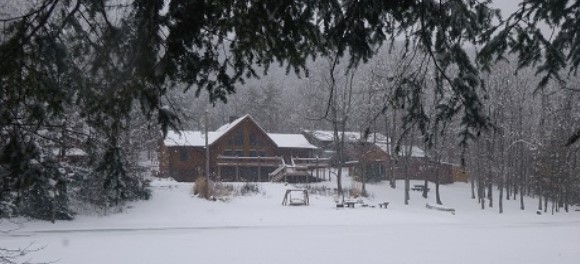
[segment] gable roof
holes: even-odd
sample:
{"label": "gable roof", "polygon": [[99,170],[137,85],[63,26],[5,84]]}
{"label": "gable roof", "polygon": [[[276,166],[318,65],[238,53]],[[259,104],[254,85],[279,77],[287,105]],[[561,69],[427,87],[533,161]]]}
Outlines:
{"label": "gable roof", "polygon": [[[408,154],[410,149],[410,157],[416,157],[423,158],[428,156],[424,150],[416,146],[412,146],[412,147],[404,145],[401,145],[399,149],[398,156],[403,157],[407,156],[407,152]],[[390,153],[390,148],[389,144],[379,143],[375,143],[376,147],[377,146],[383,151],[387,153]]]}
{"label": "gable roof", "polygon": [[[279,148],[293,148],[312,149],[316,149],[317,147],[309,143],[303,135],[299,134],[290,134],[266,133],[248,113],[240,118],[236,119],[229,123],[223,125],[213,132],[208,132],[208,145],[211,145],[232,130],[245,119],[248,118],[254,123],[259,130],[263,133]],[[180,131],[182,132],[169,131],[164,141],[164,145],[171,147],[178,146],[201,147],[205,147],[205,134],[200,131]]]}
{"label": "gable roof", "polygon": [[[167,146],[182,146],[201,147],[205,147],[205,134],[201,131],[168,131],[163,143]],[[212,144],[230,131],[240,123],[246,118],[250,118],[253,122],[257,124],[251,117],[251,116],[247,114],[229,123],[223,125],[214,132],[208,132],[208,145]]]}
{"label": "gable roof", "polygon": [[[386,136],[380,133],[376,132],[369,134],[366,140],[367,143],[373,143],[377,146],[383,151],[387,153],[391,153],[390,149],[390,145],[391,140]],[[331,130],[303,130],[303,132],[308,134],[312,136],[319,141],[324,142],[330,142],[334,140],[334,132]],[[424,150],[416,146],[407,146],[401,145],[398,155],[401,156],[406,156],[406,155],[410,149],[410,157],[419,157],[423,158],[428,156]],[[352,132],[344,131],[345,142],[350,143],[358,143],[361,139],[361,133],[357,132]],[[339,136],[343,133],[339,132]]]}
{"label": "gable roof", "polygon": [[223,125],[216,130],[215,133],[221,133],[220,137],[225,134],[231,130],[240,123],[241,123],[241,121],[247,118],[250,118],[259,128],[263,130],[252,117],[248,114],[245,115],[234,120],[229,123]]}
{"label": "gable roof", "polygon": [[[318,140],[322,142],[329,142],[334,141],[334,131],[330,130],[303,130],[303,132],[308,134],[312,136]],[[386,143],[390,142],[390,139],[381,133],[376,132],[374,133],[370,133],[367,138],[365,142],[374,143]],[[361,138],[361,133],[357,132],[352,132],[344,131],[345,142],[359,142]],[[339,132],[339,138],[342,134],[342,132]]]}
{"label": "gable roof", "polygon": [[[176,146],[181,146],[204,147],[205,145],[205,134],[200,131],[182,131],[178,132],[172,131],[168,131],[168,132],[164,140],[164,145],[171,147]],[[208,144],[210,145],[218,139],[222,134],[214,132],[208,132]]]}

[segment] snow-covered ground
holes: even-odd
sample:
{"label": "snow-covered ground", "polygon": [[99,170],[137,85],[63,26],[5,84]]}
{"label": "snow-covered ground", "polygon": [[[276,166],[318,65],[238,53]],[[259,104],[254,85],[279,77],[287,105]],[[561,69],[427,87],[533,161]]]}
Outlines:
{"label": "snow-covered ground", "polygon": [[[333,197],[310,194],[310,206],[281,206],[285,190],[294,186],[277,183],[260,183],[262,194],[234,198],[227,202],[212,202],[193,197],[191,193],[192,184],[167,181],[154,181],[152,200],[133,203],[122,213],[105,216],[77,216],[76,220],[53,223],[38,221],[27,222],[22,229],[0,234],[0,247],[10,248],[25,247],[32,243],[32,248],[43,247],[37,252],[29,254],[24,259],[32,262],[83,263],[274,263],[458,263],[580,263],[580,212],[550,214],[536,215],[537,200],[527,198],[526,203],[529,210],[519,211],[519,201],[505,201],[505,214],[499,215],[496,208],[480,209],[476,201],[470,199],[469,184],[458,183],[441,187],[442,199],[446,207],[456,208],[456,214],[426,209],[426,202],[433,204],[433,185],[428,200],[422,198],[420,192],[411,192],[411,205],[403,205],[402,182],[398,182],[398,188],[393,190],[385,183],[367,185],[373,196],[365,201],[371,206],[389,200],[388,209],[358,207],[337,209]],[[10,224],[5,221],[0,224],[1,231],[11,229]],[[334,187],[335,181],[316,184]],[[345,186],[349,187],[353,184],[346,178]]]}

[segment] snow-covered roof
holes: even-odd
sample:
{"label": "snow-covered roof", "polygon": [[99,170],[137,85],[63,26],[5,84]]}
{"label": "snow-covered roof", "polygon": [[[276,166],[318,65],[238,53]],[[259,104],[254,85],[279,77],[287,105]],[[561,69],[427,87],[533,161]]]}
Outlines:
{"label": "snow-covered roof", "polygon": [[422,149],[416,146],[408,147],[410,146],[401,146],[400,149],[399,155],[402,156],[407,156],[408,151],[410,150],[410,157],[418,157],[422,158],[427,157],[427,156],[426,152]]}
{"label": "snow-covered roof", "polygon": [[312,149],[316,149],[317,147],[309,143],[307,139],[301,134],[286,134],[272,133],[268,133],[268,135],[275,143],[278,147],[283,148],[295,148]]}
{"label": "snow-covered roof", "polygon": [[[178,146],[205,147],[205,134],[200,131],[180,131],[182,132],[169,131],[163,143],[168,147]],[[281,148],[292,148],[315,149],[318,148],[310,144],[302,134],[288,134],[266,133],[277,146]],[[263,132],[263,130],[253,119],[250,115],[245,115],[231,122],[220,127],[214,132],[208,132],[208,145],[212,144],[228,132],[246,118],[250,118]]]}
{"label": "snow-covered roof", "polygon": [[[164,145],[171,147],[176,146],[184,146],[201,147],[205,146],[205,134],[200,131],[182,131],[178,132],[172,131],[168,131],[167,135],[164,141]],[[223,133],[215,132],[208,132],[208,143],[210,145],[223,135]]]}
{"label": "snow-covered roof", "polygon": [[[390,139],[384,135],[380,133],[370,133],[367,138],[365,142],[373,143],[387,153],[391,153],[389,147]],[[334,141],[334,132],[330,130],[302,130],[306,133],[311,135],[320,141]],[[411,150],[410,157],[427,157],[426,152],[422,149],[416,146],[411,147],[407,146],[400,146],[399,156],[406,156],[407,151]],[[361,133],[357,132],[348,132],[344,132],[346,142],[359,142],[361,138]],[[339,136],[343,133],[339,132]]]}
{"label": "snow-covered roof", "polygon": [[[229,123],[223,125],[216,130],[215,133],[221,133],[221,135],[220,136],[226,133],[231,129],[241,122],[243,119],[247,118],[254,119],[248,114],[245,115],[234,120]],[[255,121],[253,122],[257,124]]]}
{"label": "snow-covered roof", "polygon": [[[410,157],[418,157],[422,158],[427,157],[427,156],[426,152],[422,149],[416,146],[412,146],[412,147],[401,145],[399,149],[399,151],[398,155],[402,157],[408,156],[407,155],[407,154],[410,149]],[[389,145],[384,143],[375,143],[377,146],[387,153],[391,153],[390,150]]]}
{"label": "snow-covered roof", "polygon": [[[169,131],[164,141],[164,145],[172,147],[173,146],[181,146],[204,147],[205,145],[205,133],[198,131],[183,131],[177,132],[173,131]],[[242,121],[242,120],[251,116],[247,114],[231,122],[224,125],[219,128],[214,132],[208,132],[208,145],[210,145],[220,138]]]}
{"label": "snow-covered roof", "polygon": [[[65,156],[69,157],[76,156],[88,156],[88,155],[84,150],[77,148],[67,148],[65,152]],[[53,148],[50,150],[53,155],[56,156],[60,155],[61,148]]]}
{"label": "snow-covered roof", "polygon": [[[320,141],[334,141],[334,132],[330,130],[302,130],[306,133],[311,135],[315,138]],[[370,133],[367,138],[366,141],[370,143],[376,142],[377,143],[388,143],[389,141],[388,137],[380,133],[374,132],[376,133]],[[356,142],[360,141],[361,137],[361,133],[357,132],[349,132],[345,131],[344,134],[346,142]],[[339,132],[339,138],[342,134],[342,132]]]}

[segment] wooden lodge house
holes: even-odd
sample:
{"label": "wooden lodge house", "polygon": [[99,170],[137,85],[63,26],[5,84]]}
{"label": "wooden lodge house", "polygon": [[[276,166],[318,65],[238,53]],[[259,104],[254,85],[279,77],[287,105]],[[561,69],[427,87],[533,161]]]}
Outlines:
{"label": "wooden lodge house", "polygon": [[[273,173],[293,171],[294,160],[300,158],[306,160],[313,157],[318,147],[311,144],[300,134],[286,134],[266,133],[250,115],[246,115],[230,122],[213,131],[208,133],[209,159],[210,172],[212,179],[227,181],[265,181],[272,180]],[[197,177],[205,175],[206,154],[205,149],[205,134],[200,131],[186,131],[176,132],[170,131],[160,145],[159,152],[159,168],[161,177],[171,177],[178,181],[195,181]]]}
{"label": "wooden lodge house", "polygon": [[[416,146],[400,146],[400,150],[394,158],[391,149],[392,145],[389,138],[380,133],[371,133],[365,139],[361,139],[361,133],[355,132],[344,132],[345,150],[345,164],[350,170],[349,174],[355,177],[364,174],[367,180],[385,180],[389,178],[390,166],[393,165],[393,173],[396,179],[404,179],[408,176],[411,180],[422,180],[427,179],[431,181],[435,180],[434,172],[437,168],[439,177],[440,183],[450,183],[458,181],[467,181],[467,175],[460,166],[448,163],[433,161],[424,150]],[[333,131],[325,130],[303,130],[302,133],[313,145],[319,146],[318,154],[325,157],[333,158],[334,152],[334,136]]]}

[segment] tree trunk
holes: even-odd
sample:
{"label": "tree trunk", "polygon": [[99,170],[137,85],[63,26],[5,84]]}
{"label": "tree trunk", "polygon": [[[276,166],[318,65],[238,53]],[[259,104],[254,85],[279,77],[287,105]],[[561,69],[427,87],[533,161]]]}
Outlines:
{"label": "tree trunk", "polygon": [[538,206],[538,210],[541,211],[542,209],[542,194],[540,189],[538,196],[539,198]]}
{"label": "tree trunk", "polygon": [[525,210],[524,199],[524,194],[521,190],[520,193],[520,208],[521,210]]}
{"label": "tree trunk", "polygon": [[526,184],[527,173],[524,172],[524,155],[522,150],[522,154],[520,157],[520,168],[522,171],[522,178],[521,176],[519,180],[520,188],[520,208],[521,210],[525,210],[524,199],[524,192]]}
{"label": "tree trunk", "polygon": [[392,120],[390,139],[389,146],[390,157],[391,161],[390,162],[391,178],[390,185],[392,189],[396,188],[396,183],[395,168],[398,164],[398,153],[396,153],[393,139],[396,137],[396,123],[397,109],[395,108],[393,113]]}
{"label": "tree trunk", "polygon": [[482,210],[486,209],[485,208],[485,199],[484,195],[485,191],[484,180],[480,178],[478,186],[479,192],[479,200],[481,207]]}
{"label": "tree trunk", "polygon": [[499,195],[498,199],[499,213],[502,214],[503,212],[503,181],[500,177],[498,184],[499,184]]}
{"label": "tree trunk", "polygon": [[[424,182],[423,184],[425,188],[424,188],[422,193],[422,197],[426,199],[428,198],[428,188],[429,182],[427,177],[425,177]],[[426,145],[428,144],[425,144],[425,149],[427,149]],[[426,168],[424,169],[428,169],[430,168]]]}
{"label": "tree trunk", "polygon": [[475,199],[476,198],[475,193],[475,178],[474,174],[476,173],[471,173],[470,177],[471,193],[471,199]]}
{"label": "tree trunk", "polygon": [[503,182],[505,182],[506,174],[506,152],[504,148],[505,146],[505,141],[503,137],[500,137],[500,141],[499,145],[501,157],[501,170],[498,179],[499,194],[498,201],[499,213],[502,214],[503,212],[503,197],[504,185],[508,185]]}
{"label": "tree trunk", "polygon": [[488,184],[488,193],[489,207],[492,208],[493,206],[493,192],[492,194],[493,187],[493,183],[491,179],[490,180]]}
{"label": "tree trunk", "polygon": [[[506,200],[510,200],[510,189],[513,179],[513,174],[511,173],[506,173],[505,189],[506,195]],[[509,162],[507,163],[512,164],[512,169],[513,167],[513,162]],[[513,160],[511,157],[510,160]],[[504,157],[505,159],[505,154]],[[509,156],[509,153],[508,154]]]}
{"label": "tree trunk", "polygon": [[362,196],[366,197],[366,166],[367,168],[366,160],[365,162],[363,157],[363,161],[361,171],[361,185],[362,183],[361,194]]}
{"label": "tree trunk", "polygon": [[[333,110],[333,123],[334,145],[336,153],[337,171],[336,175],[337,179],[337,187],[338,195],[344,200],[342,184],[342,175],[343,153],[344,131],[344,126],[339,123],[336,110],[333,106],[332,112]],[[338,135],[341,130],[342,137]]]}
{"label": "tree trunk", "polygon": [[409,158],[405,157],[405,162],[404,167],[405,175],[404,190],[405,188],[404,195],[404,201],[405,205],[407,205],[409,204],[410,196],[410,183],[408,171],[408,159]]}
{"label": "tree trunk", "polygon": [[544,211],[546,214],[548,207],[548,192],[545,191],[544,202]]}
{"label": "tree trunk", "polygon": [[568,188],[565,188],[564,195],[564,209],[567,214],[569,212],[568,203]]}

